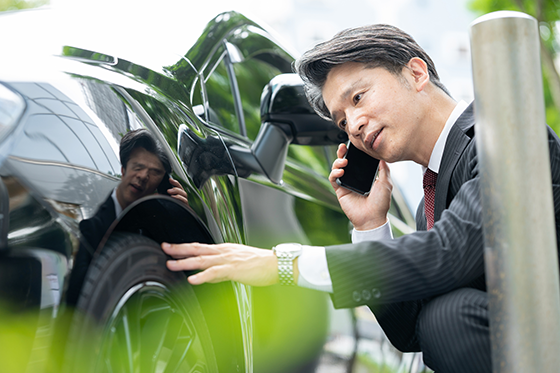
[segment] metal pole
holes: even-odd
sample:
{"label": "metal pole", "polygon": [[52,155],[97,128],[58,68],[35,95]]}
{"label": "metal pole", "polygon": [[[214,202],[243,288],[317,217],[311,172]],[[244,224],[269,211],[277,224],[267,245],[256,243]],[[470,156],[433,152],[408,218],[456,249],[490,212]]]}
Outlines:
{"label": "metal pole", "polygon": [[486,274],[489,298],[489,308],[493,366],[493,372],[558,372],[560,368],[560,294],[558,268],[558,260],[547,136],[545,122],[543,90],[539,53],[538,24],[534,18],[519,12],[500,11],[486,15],[474,21],[470,28],[475,100],[477,149],[479,160],[484,229]]}

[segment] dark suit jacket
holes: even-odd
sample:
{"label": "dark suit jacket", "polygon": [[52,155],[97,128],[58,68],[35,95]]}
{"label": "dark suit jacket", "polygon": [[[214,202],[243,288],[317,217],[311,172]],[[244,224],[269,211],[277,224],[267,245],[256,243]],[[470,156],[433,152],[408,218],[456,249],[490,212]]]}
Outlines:
{"label": "dark suit jacket", "polygon": [[66,299],[68,304],[76,306],[82,286],[94,253],[105,234],[116,218],[115,207],[114,200],[110,194],[103,204],[99,208],[95,215],[89,219],[82,220],[79,226],[82,237],[79,249],[75,259],[69,282]]}
{"label": "dark suit jacket", "polygon": [[[417,316],[424,304],[434,297],[462,287],[470,287],[485,290],[485,276],[481,204],[479,189],[478,163],[474,135],[474,118],[472,103],[459,118],[450,131],[445,147],[436,185],[435,208],[435,224],[433,229],[426,231],[426,219],[424,213],[424,201],[420,203],[416,219],[418,231],[393,240],[365,242],[356,244],[327,247],[327,260],[333,285],[332,300],[336,308],[348,308],[366,304],[371,308],[391,342],[402,351],[419,351],[415,333]],[[560,140],[549,127],[548,132],[557,232],[558,237],[560,217]]]}

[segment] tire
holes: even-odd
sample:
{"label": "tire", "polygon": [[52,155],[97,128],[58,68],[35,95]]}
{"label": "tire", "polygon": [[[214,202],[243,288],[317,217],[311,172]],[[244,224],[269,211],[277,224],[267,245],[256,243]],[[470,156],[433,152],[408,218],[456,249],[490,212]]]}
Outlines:
{"label": "tire", "polygon": [[146,237],[129,233],[115,233],[92,263],[88,271],[72,322],[65,361],[65,372],[148,372],[218,372],[217,361],[206,322],[196,295],[183,272],[170,272],[165,265],[167,258],[157,243]]}

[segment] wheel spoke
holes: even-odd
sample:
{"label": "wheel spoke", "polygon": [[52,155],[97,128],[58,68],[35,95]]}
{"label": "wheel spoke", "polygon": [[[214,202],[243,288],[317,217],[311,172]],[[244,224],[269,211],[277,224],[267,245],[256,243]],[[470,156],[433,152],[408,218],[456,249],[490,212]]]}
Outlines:
{"label": "wheel spoke", "polygon": [[138,360],[138,356],[141,350],[141,312],[142,304],[143,300],[141,296],[133,296],[130,301],[125,304],[127,318],[131,344],[133,354],[133,360],[136,361]]}
{"label": "wheel spoke", "polygon": [[105,359],[104,359],[107,372],[125,372],[125,366],[123,365],[123,361],[122,352],[120,348],[120,339],[119,334],[122,334],[118,331],[116,326],[114,326],[111,331],[109,343],[106,344]]}
{"label": "wheel spoke", "polygon": [[170,357],[167,362],[166,366],[165,373],[173,373],[181,371],[185,371],[183,369],[190,367],[190,362],[187,357],[192,341],[190,339],[187,345],[179,343],[174,347]]}
{"label": "wheel spoke", "polygon": [[185,327],[186,326],[182,315],[174,312],[174,313],[170,315],[170,323],[171,327],[166,336],[165,345],[168,350],[168,358],[165,367],[165,373],[177,372],[181,368],[183,368],[184,361],[191,344],[192,340],[190,333],[185,334],[185,330],[187,331],[190,329]]}
{"label": "wheel spoke", "polygon": [[[141,306],[138,308],[139,316],[138,326],[140,331],[139,337],[140,341],[140,373],[150,373],[155,371],[155,364],[154,357],[157,356],[157,352],[159,349],[160,337],[156,335],[154,331],[160,333],[165,331],[159,329],[159,325],[153,326],[154,318],[150,317],[151,313],[150,311],[154,309],[154,298],[148,294],[141,294]],[[153,332],[146,332],[149,330]]]}
{"label": "wheel spoke", "polygon": [[127,365],[129,373],[134,373],[134,353],[132,345],[131,335],[128,316],[128,307],[124,307],[124,314],[122,318],[123,332],[124,336],[125,350],[125,355],[127,359]]}
{"label": "wheel spoke", "polygon": [[168,330],[168,326],[169,322],[166,311],[169,307],[165,305],[158,299],[151,299],[150,302],[145,302],[144,305],[142,321],[142,347],[141,358],[142,362],[141,366],[142,372],[152,372],[156,371],[164,341]]}

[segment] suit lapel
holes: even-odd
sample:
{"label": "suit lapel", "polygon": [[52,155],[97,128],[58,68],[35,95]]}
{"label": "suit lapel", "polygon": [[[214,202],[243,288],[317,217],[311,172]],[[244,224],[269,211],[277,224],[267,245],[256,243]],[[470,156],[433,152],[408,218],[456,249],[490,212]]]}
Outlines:
{"label": "suit lapel", "polygon": [[115,206],[114,201],[111,194],[109,196],[102,205],[96,215],[102,220],[104,221],[108,221],[112,223],[116,218]]}
{"label": "suit lapel", "polygon": [[438,221],[446,207],[450,182],[453,171],[466,147],[473,138],[466,134],[472,129],[475,123],[473,107],[474,105],[472,102],[457,120],[450,130],[446,143],[438,175],[436,186],[435,205],[434,216],[436,221]]}

